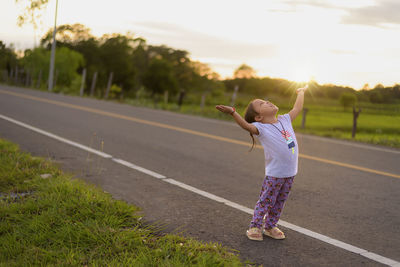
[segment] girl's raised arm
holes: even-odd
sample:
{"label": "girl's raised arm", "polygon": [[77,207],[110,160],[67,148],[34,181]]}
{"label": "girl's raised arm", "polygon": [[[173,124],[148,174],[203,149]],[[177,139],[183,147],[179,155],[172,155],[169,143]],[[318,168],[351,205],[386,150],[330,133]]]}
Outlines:
{"label": "girl's raised arm", "polygon": [[304,98],[304,92],[308,89],[308,85],[306,85],[306,86],[302,88],[298,88],[296,91],[297,95],[296,101],[293,108],[292,109],[289,113],[292,122],[297,116],[298,116],[303,108]]}
{"label": "girl's raised arm", "polygon": [[228,114],[232,115],[237,124],[252,134],[259,135],[259,132],[257,128],[253,125],[249,123],[242,118],[239,113],[236,112],[235,108],[228,106],[221,105],[217,105],[216,108],[217,109],[222,112]]}

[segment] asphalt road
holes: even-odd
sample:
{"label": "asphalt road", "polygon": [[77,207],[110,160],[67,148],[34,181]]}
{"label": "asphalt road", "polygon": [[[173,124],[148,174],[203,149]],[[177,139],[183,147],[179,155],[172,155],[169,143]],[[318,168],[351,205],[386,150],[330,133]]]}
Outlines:
{"label": "asphalt road", "polygon": [[[79,143],[96,149],[199,189],[252,209],[257,200],[264,174],[264,161],[262,149],[255,149],[251,154],[243,143],[251,143],[247,133],[232,123],[84,98],[66,96],[13,87],[0,86],[0,114]],[[160,225],[168,232],[177,232],[206,241],[215,241],[239,251],[242,259],[269,266],[381,266],[378,262],[292,230],[281,227],[286,233],[286,240],[280,241],[265,238],[263,242],[249,241],[245,235],[251,215],[121,165],[37,133],[0,118],[0,137],[18,143],[22,149],[38,156],[49,158],[59,163],[62,168],[89,182],[100,186],[116,198],[123,199],[142,208],[147,221]],[[395,261],[400,262],[400,150],[329,139],[297,134],[300,152],[299,171],[281,219],[293,224],[366,250]]]}

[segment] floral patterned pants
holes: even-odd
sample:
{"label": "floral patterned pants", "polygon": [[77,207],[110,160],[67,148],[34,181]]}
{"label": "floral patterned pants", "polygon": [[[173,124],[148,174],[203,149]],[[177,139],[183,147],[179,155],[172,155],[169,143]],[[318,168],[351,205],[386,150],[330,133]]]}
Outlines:
{"label": "floral patterned pants", "polygon": [[263,225],[263,220],[265,216],[265,228],[268,229],[274,228],[279,220],[284,204],[288,197],[293,183],[294,177],[283,178],[279,178],[271,177],[267,176],[264,180],[261,191],[259,200],[256,204],[252,220],[250,224],[250,228],[255,227],[262,229]]}

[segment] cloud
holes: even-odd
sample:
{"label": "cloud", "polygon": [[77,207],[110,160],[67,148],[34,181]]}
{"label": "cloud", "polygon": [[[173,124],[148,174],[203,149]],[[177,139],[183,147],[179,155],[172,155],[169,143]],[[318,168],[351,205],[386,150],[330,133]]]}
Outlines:
{"label": "cloud", "polygon": [[342,23],[347,24],[355,24],[372,26],[382,28],[386,28],[385,24],[400,24],[400,18],[399,14],[400,8],[400,1],[396,0],[381,0],[378,2],[376,2],[376,5],[363,7],[359,8],[355,8],[347,9],[348,12],[349,13],[342,18]]}
{"label": "cloud", "polygon": [[298,11],[298,7],[304,6],[308,6],[327,9],[343,9],[343,6],[340,6],[336,4],[332,4],[328,2],[330,1],[324,0],[284,0],[279,2],[285,6],[285,8],[275,9],[269,9],[269,11],[276,12],[294,12]]}
{"label": "cloud", "polygon": [[345,50],[339,50],[333,49],[328,51],[332,52],[330,53],[341,55],[353,55],[357,53],[355,51]]}
{"label": "cloud", "polygon": [[325,8],[337,8],[337,6],[333,5],[328,3],[328,1],[320,0],[290,0],[288,1],[283,1],[284,4],[290,5],[295,7],[299,5],[305,5],[318,7]]}
{"label": "cloud", "polygon": [[146,40],[147,38],[154,42],[166,44],[176,49],[182,49],[187,50],[194,56],[200,58],[223,58],[235,61],[246,61],[257,58],[272,58],[277,55],[279,49],[277,45],[267,44],[255,44],[225,39],[207,34],[190,30],[178,25],[158,22],[133,22],[134,32],[140,32]]}
{"label": "cloud", "polygon": [[299,6],[307,6],[326,9],[333,9],[346,12],[340,21],[344,24],[351,24],[371,26],[382,28],[386,28],[388,24],[400,24],[400,18],[399,14],[400,8],[400,0],[375,0],[374,2],[366,1],[359,2],[343,1],[311,0],[286,0],[282,2],[288,9],[269,10],[273,12],[295,12]]}

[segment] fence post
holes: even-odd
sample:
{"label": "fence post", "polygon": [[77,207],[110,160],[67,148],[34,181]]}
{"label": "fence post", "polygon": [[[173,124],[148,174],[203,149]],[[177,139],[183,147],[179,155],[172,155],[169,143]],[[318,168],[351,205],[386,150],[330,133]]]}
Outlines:
{"label": "fence post", "polygon": [[91,87],[90,92],[90,96],[93,96],[94,95],[94,91],[96,83],[97,77],[97,70],[93,75]]}
{"label": "fence post", "polygon": [[54,83],[52,89],[52,90],[56,87],[59,73],[58,69],[56,69],[55,74]]}
{"label": "fence post", "polygon": [[16,66],[15,71],[15,78],[14,76],[15,80],[14,81],[16,85],[18,82],[18,75],[19,73],[18,66]]}
{"label": "fence post", "polygon": [[181,90],[179,95],[178,102],[178,106],[181,107],[181,105],[182,105],[185,94],[185,91],[183,90]]}
{"label": "fence post", "polygon": [[8,71],[7,70],[3,70],[2,72],[3,78],[3,82],[7,83],[8,81]]}
{"label": "fence post", "polygon": [[9,74],[8,81],[8,82],[12,82],[12,81],[14,77],[14,70],[12,67],[11,70]]}
{"label": "fence post", "polygon": [[238,89],[239,91],[239,86],[237,85],[235,85],[233,95],[232,93],[231,106],[234,106],[237,95]]}
{"label": "fence post", "polygon": [[42,69],[40,69],[37,82],[37,88],[40,88],[42,76]]}
{"label": "fence post", "polygon": [[80,91],[80,95],[82,98],[84,91],[86,76],[86,68],[83,69],[81,84]]}
{"label": "fence post", "polygon": [[26,73],[26,77],[25,84],[26,87],[29,87],[30,83],[30,73],[29,68]]}
{"label": "fence post", "polygon": [[110,89],[112,84],[113,77],[113,73],[112,71],[109,75],[108,84],[107,82],[107,87],[105,95],[105,99],[107,99],[108,98]]}
{"label": "fence post", "polygon": [[304,108],[303,111],[302,117],[302,121],[301,128],[304,129],[305,127],[306,117],[307,111],[308,113],[308,108]]}
{"label": "fence post", "polygon": [[168,90],[164,92],[164,103],[167,104],[168,104],[169,95],[169,91]]}
{"label": "fence post", "polygon": [[201,97],[201,101],[200,106],[202,112],[204,109],[206,97],[206,95],[204,92]]}
{"label": "fence post", "polygon": [[361,112],[361,107],[360,109],[359,107],[357,112],[354,105],[353,107],[353,123],[352,134],[352,138],[355,138],[357,126],[357,121],[358,117]]}
{"label": "fence post", "polygon": [[34,81],[33,83],[34,80],[33,75],[35,71],[35,69],[32,69],[29,74],[29,87],[32,88],[33,86]]}
{"label": "fence post", "polygon": [[122,84],[120,84],[121,91],[120,96],[120,100],[121,102],[124,98],[124,89]]}

